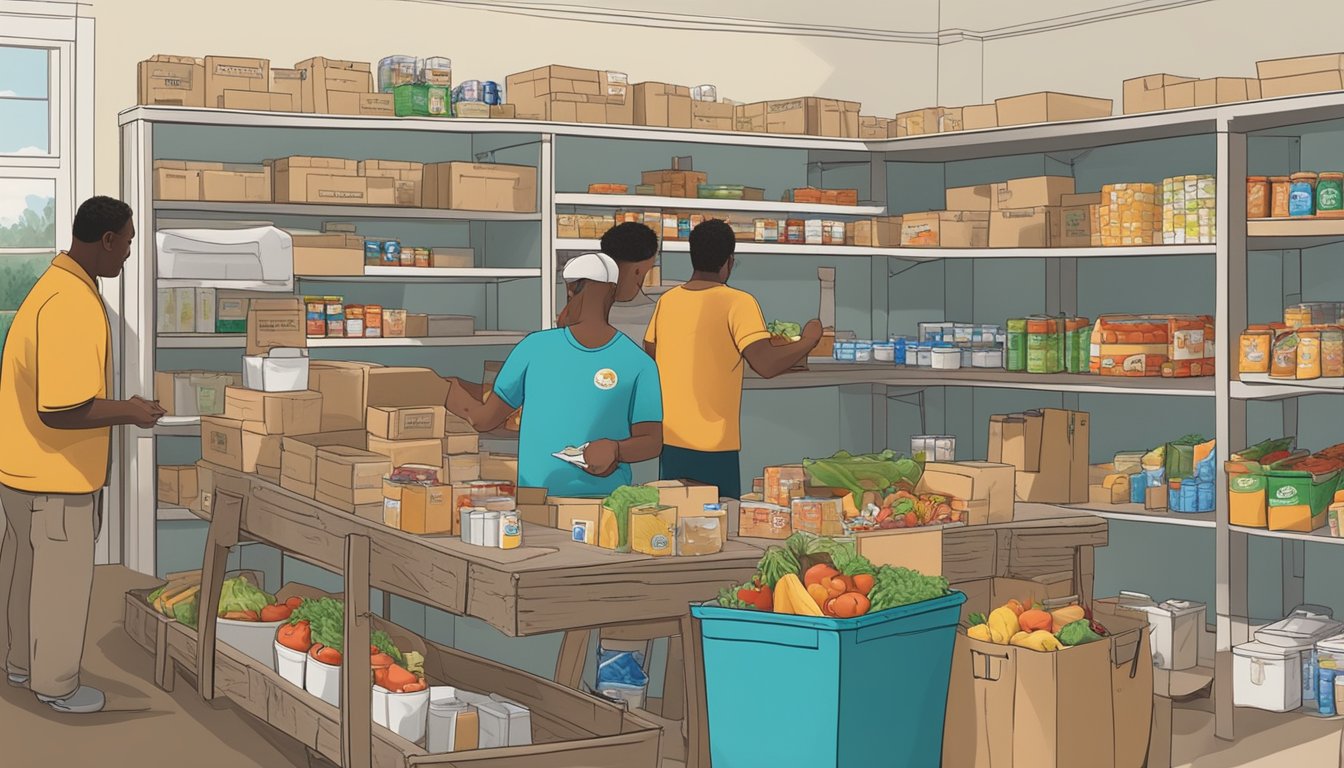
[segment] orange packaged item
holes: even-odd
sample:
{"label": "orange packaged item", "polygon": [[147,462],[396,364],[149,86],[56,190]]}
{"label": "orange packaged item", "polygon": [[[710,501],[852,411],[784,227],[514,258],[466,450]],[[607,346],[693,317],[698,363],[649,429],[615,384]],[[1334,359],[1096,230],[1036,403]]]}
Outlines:
{"label": "orange packaged item", "polygon": [[628,185],[624,184],[610,183],[596,183],[588,185],[588,194],[624,195],[628,193]]}
{"label": "orange packaged item", "polygon": [[1321,377],[1334,378],[1344,377],[1344,330],[1333,327],[1321,330]]}
{"label": "orange packaged item", "polygon": [[1254,219],[1267,218],[1269,214],[1270,198],[1270,186],[1268,177],[1262,176],[1252,176],[1247,178],[1247,218]]}
{"label": "orange packaged item", "polygon": [[1289,218],[1289,195],[1292,181],[1286,176],[1274,176],[1269,178],[1270,192],[1270,217],[1275,218]]}
{"label": "orange packaged item", "polygon": [[1213,319],[1207,316],[1173,315],[1134,316],[1111,315],[1099,317],[1092,334],[1092,352],[1089,367],[1094,374],[1116,376],[1146,376],[1191,377],[1213,375]]}
{"label": "orange packaged item", "polygon": [[1306,305],[1295,305],[1284,310],[1284,324],[1290,328],[1298,328],[1312,324],[1313,320],[1311,307]]}
{"label": "orange packaged item", "polygon": [[1321,333],[1317,330],[1304,328],[1298,331],[1298,344],[1296,378],[1300,380],[1307,380],[1320,378],[1322,374],[1321,355]]}
{"label": "orange packaged item", "polygon": [[1273,344],[1273,333],[1267,326],[1252,326],[1240,335],[1240,352],[1238,369],[1240,373],[1268,373],[1270,368],[1271,349]]}
{"label": "orange packaged item", "polygon": [[1282,331],[1276,338],[1272,350],[1270,376],[1276,378],[1296,378],[1297,372],[1297,353],[1298,339],[1296,330]]}

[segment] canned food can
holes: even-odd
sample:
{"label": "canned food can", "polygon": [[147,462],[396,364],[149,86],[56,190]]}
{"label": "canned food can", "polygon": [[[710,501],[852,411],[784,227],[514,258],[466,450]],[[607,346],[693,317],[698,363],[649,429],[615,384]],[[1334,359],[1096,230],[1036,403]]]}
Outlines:
{"label": "canned food can", "polygon": [[400,242],[396,240],[387,240],[382,242],[382,262],[384,266],[402,266],[402,251]]}

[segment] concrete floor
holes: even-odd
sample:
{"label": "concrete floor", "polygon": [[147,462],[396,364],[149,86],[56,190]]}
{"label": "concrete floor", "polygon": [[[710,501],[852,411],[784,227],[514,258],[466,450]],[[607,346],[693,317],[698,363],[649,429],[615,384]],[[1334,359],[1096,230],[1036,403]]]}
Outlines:
{"label": "concrete floor", "polygon": [[[153,684],[150,655],[131,641],[122,628],[123,595],[129,589],[151,586],[155,580],[111,565],[97,569],[84,662],[85,681],[106,691],[111,711],[89,716],[62,716],[39,704],[28,692],[0,685],[0,764],[8,768],[97,765],[106,768],[140,768],[184,764],[197,768],[237,768],[242,765],[269,768],[307,768],[306,754],[295,742],[228,706],[213,707],[200,700],[189,682],[181,678],[174,694],[164,693]],[[1238,713],[1239,740],[1232,743],[1215,740],[1209,701],[1188,704],[1174,713],[1174,764],[1182,768],[1335,768],[1339,765],[1340,735],[1344,720],[1244,711]]]}

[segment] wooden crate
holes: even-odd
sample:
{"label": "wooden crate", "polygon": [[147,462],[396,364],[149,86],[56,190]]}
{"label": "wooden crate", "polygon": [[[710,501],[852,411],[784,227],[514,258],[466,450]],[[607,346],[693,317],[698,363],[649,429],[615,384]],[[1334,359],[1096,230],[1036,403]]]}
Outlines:
{"label": "wooden crate", "polygon": [[[658,768],[661,729],[614,705],[531,674],[424,640],[426,649],[425,670],[433,684],[451,685],[474,691],[497,693],[531,709],[534,745],[433,754],[378,725],[372,727],[372,765],[376,768],[409,768],[423,766],[470,766],[474,768]],[[340,711],[279,677],[274,671],[221,642],[215,658],[216,693],[339,765],[341,760]],[[125,595],[125,629],[134,641],[155,655],[156,682],[170,690],[177,670],[196,675],[196,632],[154,611],[145,600],[151,590],[132,590]],[[406,629],[375,620],[375,625],[388,629],[391,634],[412,635]]]}

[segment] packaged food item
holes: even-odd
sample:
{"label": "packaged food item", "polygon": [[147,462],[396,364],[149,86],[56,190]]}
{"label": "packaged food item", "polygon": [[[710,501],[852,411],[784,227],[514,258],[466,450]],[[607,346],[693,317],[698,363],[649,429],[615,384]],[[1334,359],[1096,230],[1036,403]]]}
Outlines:
{"label": "packaged food item", "polygon": [[1321,173],[1318,179],[1315,192],[1316,198],[1316,216],[1330,218],[1337,218],[1344,217],[1344,173],[1334,172]]}
{"label": "packaged food item", "polygon": [[1291,328],[1298,328],[1313,324],[1313,313],[1310,306],[1306,305],[1294,305],[1296,306],[1286,308],[1284,312],[1284,324]]}
{"label": "packaged food item", "polygon": [[1249,176],[1247,180],[1247,217],[1253,219],[1268,218],[1270,197],[1269,180],[1267,176]]}
{"label": "packaged food item", "polygon": [[417,81],[431,85],[442,86],[452,88],[452,64],[450,59],[446,57],[427,57],[418,63]]}
{"label": "packaged food item", "polygon": [[414,266],[418,268],[428,268],[431,266],[432,254],[431,249],[427,248],[414,248]]}
{"label": "packaged food item", "polygon": [[324,338],[327,334],[326,304],[324,297],[316,296],[309,296],[304,299],[306,314],[306,334],[308,338]]}
{"label": "packaged food item", "polygon": [[401,266],[401,245],[399,241],[395,240],[387,240],[382,242],[382,262],[383,266],[390,266],[394,267]]}
{"label": "packaged food item", "polygon": [[1291,189],[1291,179],[1287,176],[1271,176],[1269,179],[1271,200],[1270,209],[1270,216],[1274,218],[1289,218],[1289,197]]}
{"label": "packaged food item", "polygon": [[783,241],[792,244],[805,244],[805,230],[806,224],[804,220],[798,219],[788,219],[785,224]]}
{"label": "packaged food item", "polygon": [[383,335],[383,308],[379,305],[372,304],[364,306],[364,334],[365,338],[381,338]]}
{"label": "packaged food item", "polygon": [[1027,319],[1023,318],[1008,319],[1006,324],[1007,330],[1005,361],[1005,368],[1009,371],[1021,372],[1026,370]]}
{"label": "packaged food item", "polygon": [[1031,318],[1026,321],[1026,369],[1027,373],[1044,374],[1058,373],[1064,371],[1064,321],[1060,318]]}
{"label": "packaged food item", "polygon": [[1296,378],[1297,372],[1297,349],[1298,343],[1297,330],[1287,330],[1279,334],[1275,339],[1271,359],[1270,376],[1276,378]]}
{"label": "packaged food item", "polygon": [[379,91],[383,93],[394,93],[395,86],[414,84],[418,68],[415,56],[393,55],[381,59],[378,66],[378,81]]}
{"label": "packaged food item", "polygon": [[325,309],[326,336],[333,338],[345,338],[345,315],[342,296],[328,296],[324,297]]}
{"label": "packaged food item", "polygon": [[1309,217],[1315,215],[1315,191],[1318,175],[1310,171],[1291,174],[1288,202],[1288,216],[1293,217]]}
{"label": "packaged food item", "polygon": [[520,516],[516,510],[500,511],[498,540],[500,549],[515,549],[521,546],[522,538],[522,525]]}
{"label": "packaged food item", "polygon": [[359,305],[347,305],[345,309],[345,336],[352,338],[361,338],[365,336],[364,313],[364,307]]}
{"label": "packaged food item", "polygon": [[400,250],[400,267],[414,267],[416,264],[415,248],[408,248],[403,246]]}
{"label": "packaged food item", "polygon": [[1344,330],[1337,328],[1329,328],[1321,331],[1321,377],[1334,378],[1344,377]]}
{"label": "packaged food item", "polygon": [[1320,378],[1322,373],[1321,358],[1321,335],[1319,330],[1303,329],[1298,332],[1297,362],[1296,379],[1305,380]]}
{"label": "packaged food item", "polygon": [[[1273,344],[1273,333],[1268,327],[1260,326],[1252,326],[1240,335],[1239,373],[1268,373],[1270,369],[1271,348]],[[1340,339],[1344,343],[1344,336]]]}
{"label": "packaged food item", "polygon": [[407,313],[405,309],[392,309],[388,308],[383,310],[382,314],[383,326],[383,336],[387,338],[405,338],[406,334],[406,319]]}
{"label": "packaged food item", "polygon": [[382,251],[383,245],[381,241],[375,240],[366,240],[364,244],[365,261],[365,266],[382,266]]}

